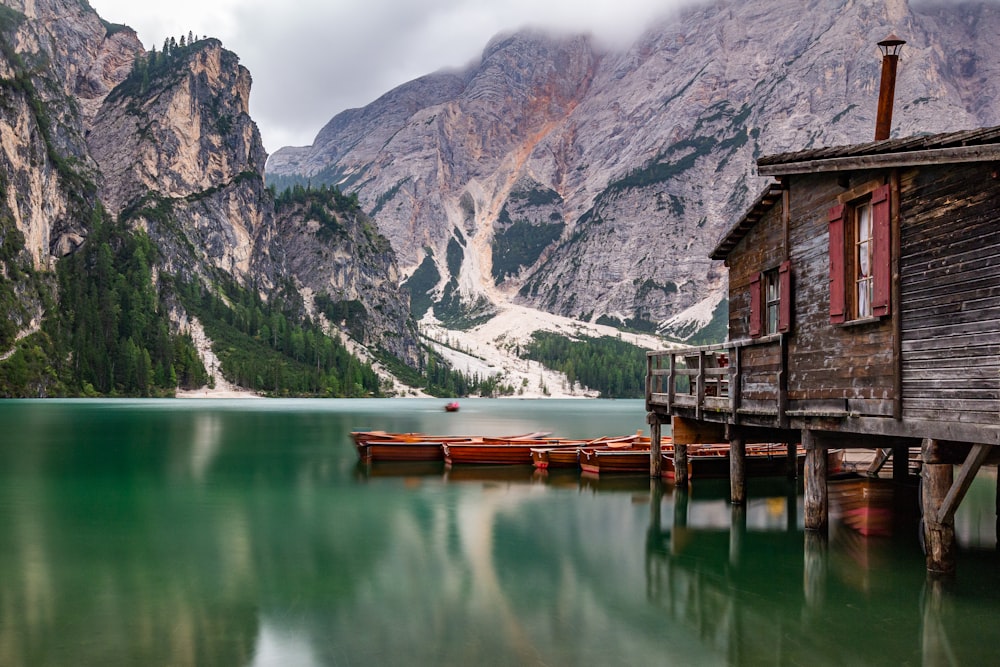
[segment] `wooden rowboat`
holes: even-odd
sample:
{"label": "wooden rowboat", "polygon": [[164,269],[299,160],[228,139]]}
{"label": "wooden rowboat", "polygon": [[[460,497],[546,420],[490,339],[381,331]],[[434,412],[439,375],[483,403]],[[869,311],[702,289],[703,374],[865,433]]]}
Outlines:
{"label": "wooden rowboat", "polygon": [[538,447],[532,449],[532,463],[537,469],[560,468],[580,468],[580,449],[626,449],[637,446],[648,449],[650,445],[650,438],[637,433],[624,436],[603,437],[588,441],[576,448],[561,447]]}
{"label": "wooden rowboat", "polygon": [[[688,479],[708,479],[728,478],[730,474],[730,464],[729,445],[725,443],[711,445],[689,446],[688,455]],[[744,469],[747,477],[767,477],[784,475],[787,471],[787,450],[785,444],[747,445]],[[837,474],[843,467],[843,450],[832,449],[827,452],[828,475]],[[661,452],[661,476],[669,480],[675,479],[673,450]],[[800,474],[804,467],[805,451],[800,445],[797,450],[796,461],[797,470]]]}
{"label": "wooden rowboat", "polygon": [[[360,462],[383,461],[439,461],[444,460],[443,444],[450,442],[482,442],[492,440],[487,438],[459,435],[429,435],[411,432],[405,433],[391,433],[383,431],[356,431],[351,433]],[[513,439],[528,439],[532,442],[539,442],[548,434],[539,432],[506,437],[499,440]]]}
{"label": "wooden rowboat", "polygon": [[483,464],[532,465],[532,449],[541,447],[548,448],[560,447],[569,449],[578,447],[586,442],[581,440],[564,440],[548,438],[540,440],[509,438],[484,438],[473,441],[443,443],[442,447],[446,464],[450,465],[465,464]]}
{"label": "wooden rowboat", "polygon": [[649,473],[651,448],[608,449],[594,448],[585,448],[580,450],[579,457],[580,468],[582,472],[592,474],[639,472]]}

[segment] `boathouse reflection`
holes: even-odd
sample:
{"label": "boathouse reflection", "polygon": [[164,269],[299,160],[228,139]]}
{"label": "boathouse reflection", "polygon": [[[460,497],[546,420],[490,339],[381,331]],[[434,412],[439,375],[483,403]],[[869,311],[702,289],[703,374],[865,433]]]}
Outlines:
{"label": "boathouse reflection", "polygon": [[[650,504],[650,523],[646,543],[647,594],[651,602],[663,609],[671,623],[680,623],[712,649],[726,655],[730,665],[785,664],[871,664],[873,656],[892,656],[892,661],[926,665],[984,664],[992,651],[975,638],[968,620],[987,594],[976,581],[958,592],[943,582],[926,578],[920,557],[913,557],[909,541],[918,539],[916,526],[906,535],[868,537],[840,522],[834,524],[830,541],[803,530],[795,483],[789,481],[785,495],[751,499],[745,507],[731,506],[727,524],[718,512],[698,511],[716,501],[698,498],[698,486],[692,493],[653,483]],[[995,561],[995,554],[972,550],[970,559]],[[760,519],[778,513],[784,521],[781,526]]]}

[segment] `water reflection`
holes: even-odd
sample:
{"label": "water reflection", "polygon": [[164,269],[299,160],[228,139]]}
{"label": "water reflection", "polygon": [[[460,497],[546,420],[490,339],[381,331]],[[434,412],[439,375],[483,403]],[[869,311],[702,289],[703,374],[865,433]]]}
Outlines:
{"label": "water reflection", "polygon": [[[468,422],[443,423],[440,407],[418,413],[421,403],[382,403],[366,412],[368,403],[325,402],[284,404],[263,401],[250,408],[130,402],[125,410],[110,410],[107,402],[29,405],[16,411],[0,403],[0,431],[12,435],[0,444],[0,665],[132,665],[549,664],[986,664],[995,657],[977,632],[1000,619],[995,554],[972,547],[993,543],[993,477],[973,487],[960,532],[981,540],[963,543],[958,580],[949,587],[926,582],[914,531],[874,539],[836,525],[828,542],[809,539],[802,530],[801,489],[786,480],[750,480],[746,508],[730,506],[726,481],[699,480],[687,494],[642,475],[590,477],[573,471],[494,467],[446,469],[443,463],[358,465],[346,434],[392,405],[393,430],[469,431]],[[549,429],[559,414],[503,403],[490,418],[498,433]],[[614,411],[600,415],[606,429],[623,432],[639,410],[620,405],[622,423],[608,424]],[[567,408],[567,424],[580,420],[576,405]],[[470,401],[469,412],[488,409]]]}

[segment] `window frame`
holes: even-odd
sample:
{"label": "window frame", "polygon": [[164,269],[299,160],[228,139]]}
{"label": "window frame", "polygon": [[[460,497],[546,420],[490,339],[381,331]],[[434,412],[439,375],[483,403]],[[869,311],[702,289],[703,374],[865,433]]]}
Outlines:
{"label": "window frame", "polygon": [[[836,325],[848,325],[876,321],[891,314],[891,194],[890,185],[877,179],[841,195],[837,204],[828,211],[830,276],[830,322]],[[859,212],[870,209],[870,233],[867,242],[869,266],[868,276],[859,280],[859,243],[857,227]],[[869,311],[864,313],[859,295],[859,283],[862,279],[869,284]]]}
{"label": "window frame", "polygon": [[[751,338],[791,332],[792,302],[791,261],[787,260],[775,267],[753,274],[750,283],[750,310],[749,333]],[[770,319],[770,308],[773,304],[775,319]],[[768,294],[770,286],[776,293]],[[775,327],[772,331],[772,322]]]}

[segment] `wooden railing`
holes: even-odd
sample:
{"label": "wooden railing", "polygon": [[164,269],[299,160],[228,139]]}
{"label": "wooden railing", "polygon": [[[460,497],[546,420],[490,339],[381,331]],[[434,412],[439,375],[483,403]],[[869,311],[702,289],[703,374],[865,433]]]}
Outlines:
{"label": "wooden railing", "polygon": [[778,334],[750,340],[730,341],[723,344],[682,348],[665,351],[651,351],[647,353],[646,397],[647,410],[660,409],[669,412],[675,408],[694,409],[696,419],[701,419],[707,411],[728,415],[728,420],[735,421],[745,399],[743,385],[747,370],[743,366],[744,351],[748,348],[762,346],[776,346],[777,370],[771,370],[766,378],[754,377],[754,387],[767,386],[770,390],[765,393],[774,396],[765,407],[759,399],[747,410],[775,416],[780,424],[784,424],[787,405],[786,339],[782,334]]}

